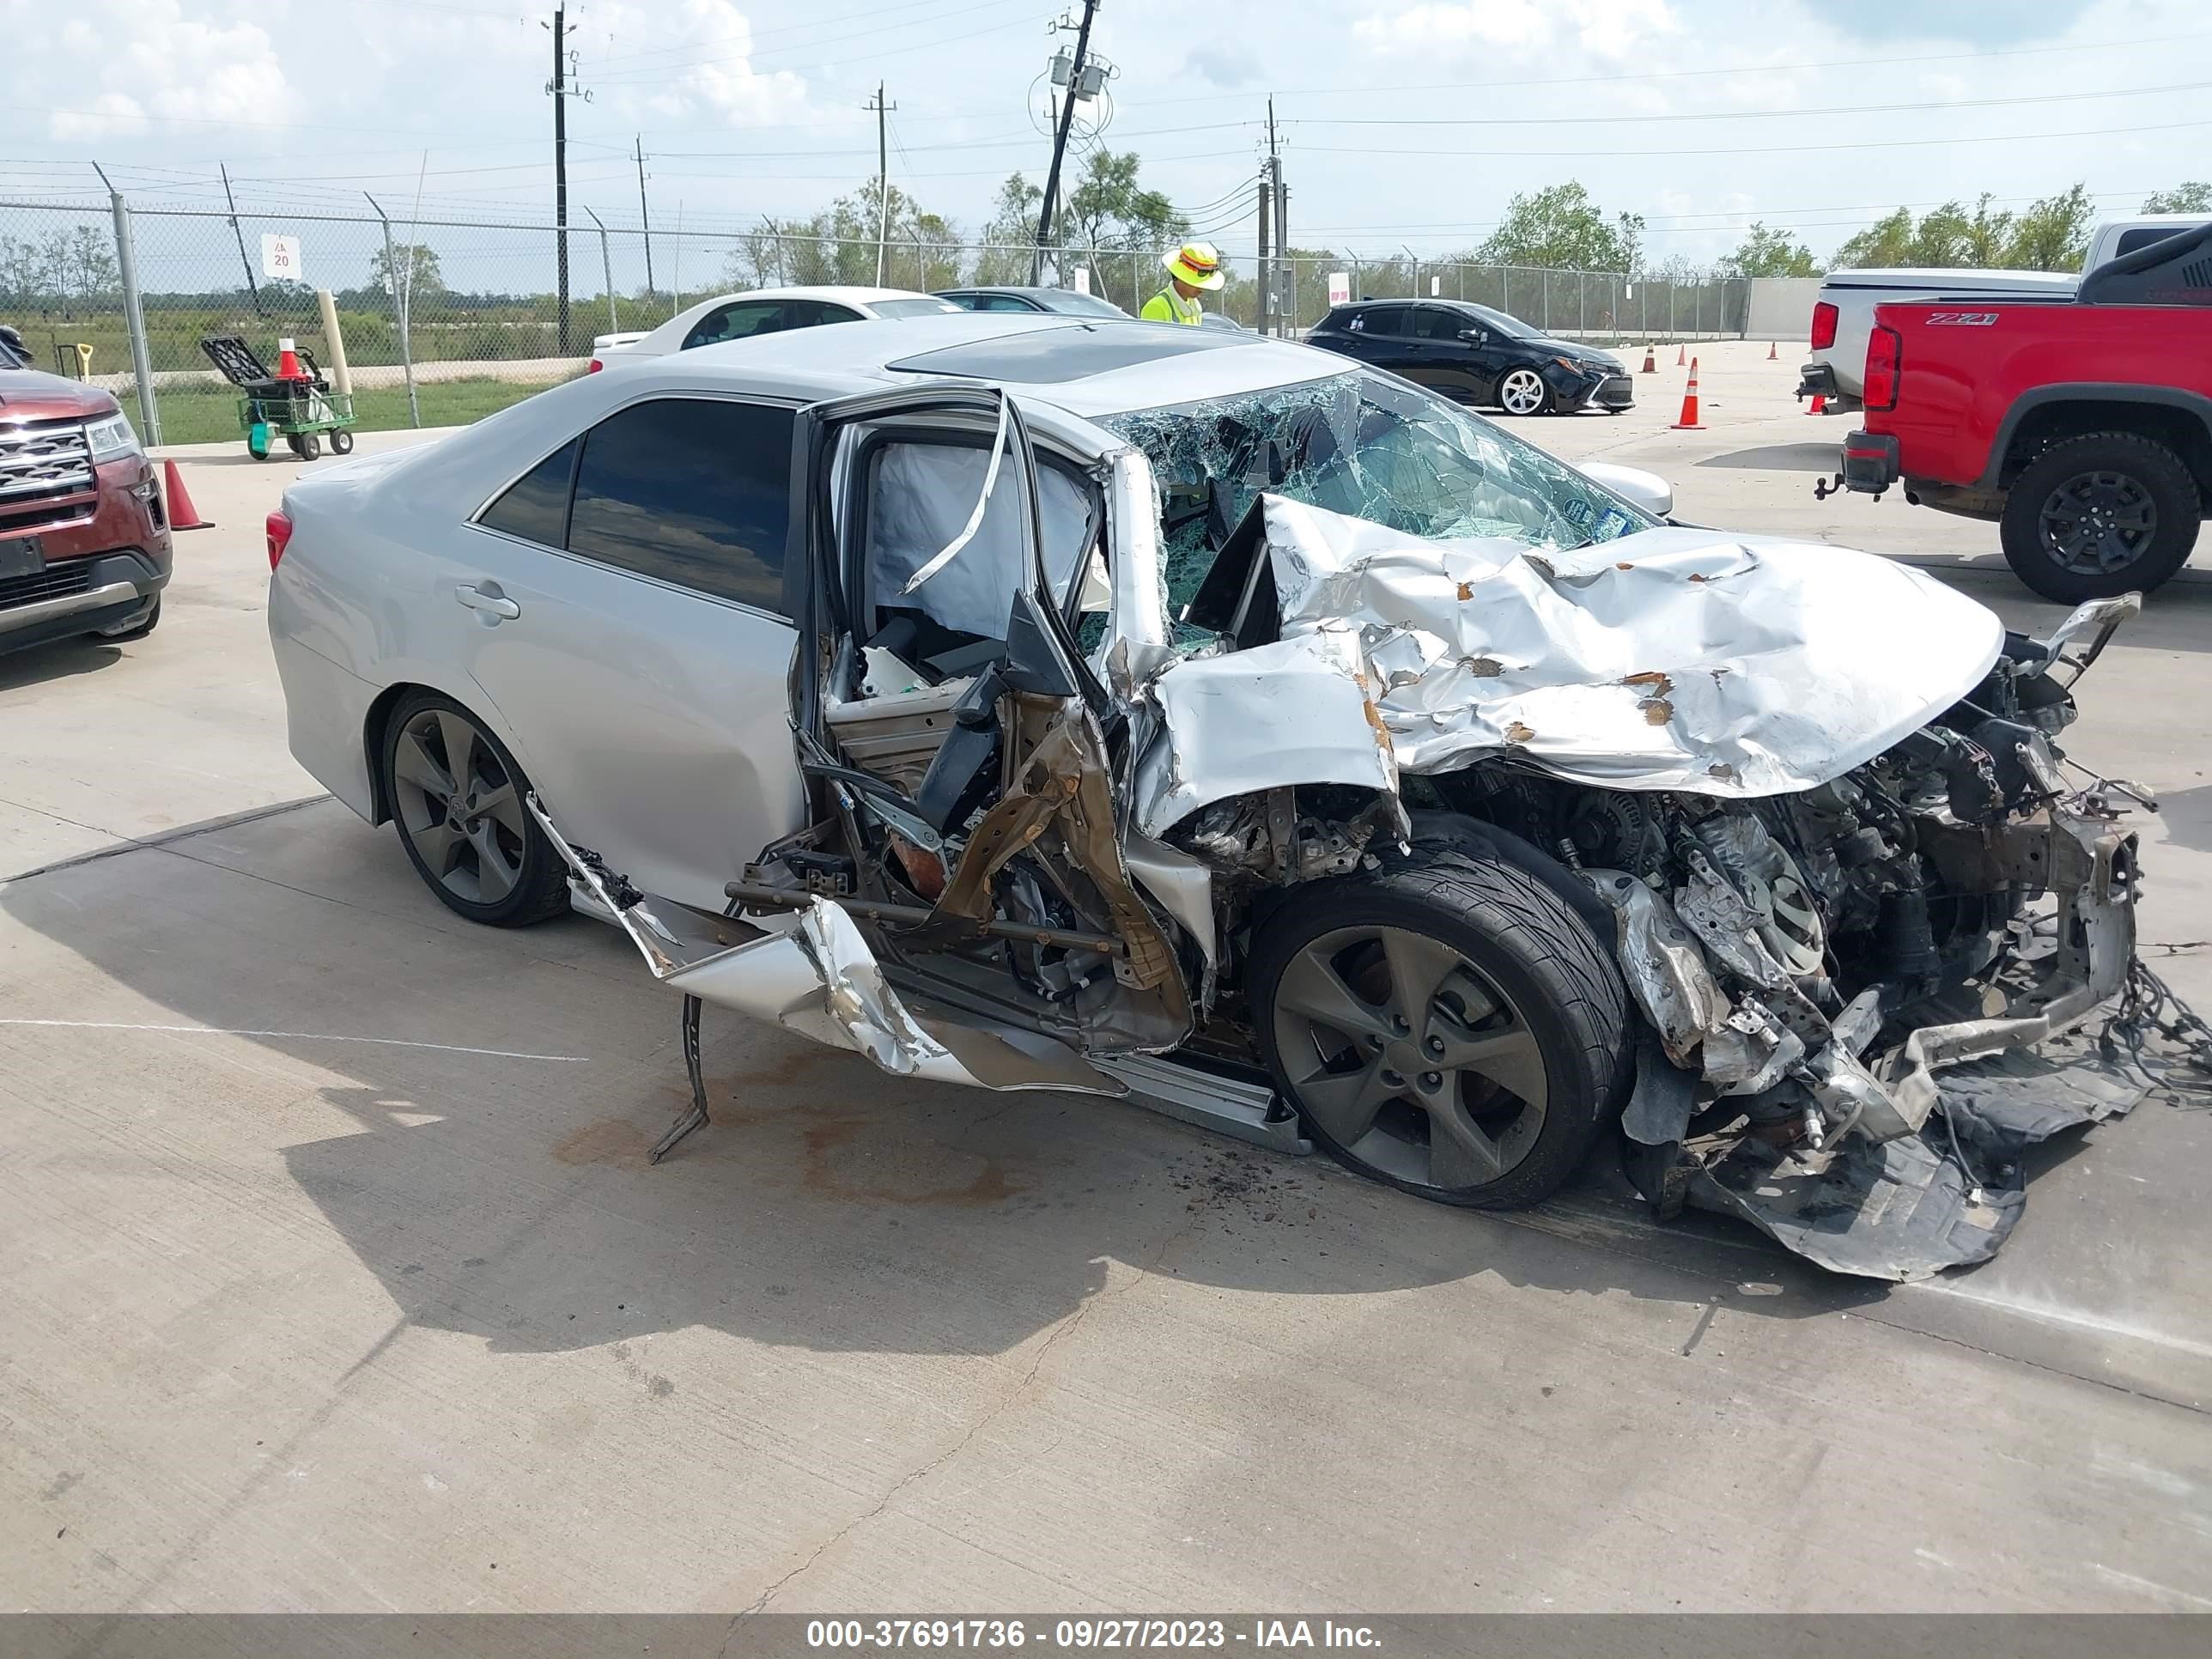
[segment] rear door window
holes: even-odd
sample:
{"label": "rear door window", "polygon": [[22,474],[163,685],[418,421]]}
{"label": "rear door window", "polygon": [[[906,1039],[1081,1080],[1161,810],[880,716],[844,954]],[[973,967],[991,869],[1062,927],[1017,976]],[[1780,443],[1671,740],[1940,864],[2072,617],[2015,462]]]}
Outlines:
{"label": "rear door window", "polygon": [[1361,331],[1371,336],[1402,336],[1407,331],[1407,307],[1389,306],[1368,308],[1362,314]]}
{"label": "rear door window", "polygon": [[694,591],[781,614],[783,562],[789,514],[790,461],[795,415],[789,410],[728,400],[670,398],[648,400],[616,412],[584,435],[565,544],[572,554]]}
{"label": "rear door window", "polygon": [[580,440],[572,439],[518,479],[478,516],[481,525],[556,550],[564,546],[572,477]]}

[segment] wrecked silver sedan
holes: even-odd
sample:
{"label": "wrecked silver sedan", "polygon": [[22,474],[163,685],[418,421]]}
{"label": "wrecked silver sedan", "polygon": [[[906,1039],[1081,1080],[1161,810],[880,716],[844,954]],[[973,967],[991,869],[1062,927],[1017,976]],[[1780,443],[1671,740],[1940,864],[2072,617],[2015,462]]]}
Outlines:
{"label": "wrecked silver sedan", "polygon": [[[2137,791],[2075,768],[2061,750],[2075,681],[2134,602],[2092,605],[2041,641],[2009,635],[1985,608],[1907,566],[1835,549],[1674,525],[1656,479],[1565,465],[1406,383],[1297,346],[1127,325],[1027,326],[978,317],[689,354],[686,374],[786,386],[796,414],[781,603],[790,621],[787,720],[747,762],[779,820],[723,872],[726,910],[761,930],[737,945],[696,894],[654,889],[652,835],[477,721],[463,738],[434,719],[362,746],[398,757],[370,802],[457,851],[445,875],[506,848],[518,870],[550,848],[578,904],[621,925],[683,1004],[695,1104],[659,1150],[708,1121],[697,1013],[709,1001],[861,1054],[889,1072],[990,1088],[1121,1094],[1287,1152],[1321,1146],[1355,1170],[1430,1199],[1493,1208],[1540,1201],[1616,1133],[1634,1183],[1662,1216],[1689,1202],[1739,1215],[1832,1269],[1903,1278],[1987,1257],[2020,1215],[2021,1146],[2130,1107],[2142,1091],[2071,1034],[2111,1015],[2134,965]],[[652,391],[641,381],[570,396],[567,428],[507,442],[507,475],[599,418],[583,399]],[[516,812],[471,843],[477,800],[499,798]],[[502,500],[486,477],[472,523]],[[477,734],[498,776],[471,772]]]}

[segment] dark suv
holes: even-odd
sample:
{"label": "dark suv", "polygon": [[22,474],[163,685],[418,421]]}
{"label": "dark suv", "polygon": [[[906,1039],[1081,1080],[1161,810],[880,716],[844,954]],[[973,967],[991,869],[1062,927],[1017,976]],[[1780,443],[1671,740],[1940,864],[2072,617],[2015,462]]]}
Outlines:
{"label": "dark suv", "polygon": [[1462,301],[1364,301],[1334,307],[1308,337],[1308,343],[1389,370],[1463,404],[1494,406],[1512,416],[1574,412],[1594,406],[1616,415],[1634,404],[1634,383],[1619,358],[1581,343],[1550,338],[1519,320],[1488,307]]}
{"label": "dark suv", "polygon": [[113,641],[142,637],[155,627],[172,560],[171,534],[155,475],[117,399],[102,389],[33,369],[13,330],[0,329],[0,653],[83,634]]}

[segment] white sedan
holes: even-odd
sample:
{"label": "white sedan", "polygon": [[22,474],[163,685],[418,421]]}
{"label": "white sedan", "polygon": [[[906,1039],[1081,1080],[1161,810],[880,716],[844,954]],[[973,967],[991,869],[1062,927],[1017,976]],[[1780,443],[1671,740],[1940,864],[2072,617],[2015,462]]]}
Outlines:
{"label": "white sedan", "polygon": [[901,319],[957,313],[962,308],[931,295],[876,287],[823,285],[787,287],[724,295],[699,301],[648,332],[602,337],[595,342],[591,368],[594,372],[632,359],[664,356],[702,346],[829,324],[878,319]]}

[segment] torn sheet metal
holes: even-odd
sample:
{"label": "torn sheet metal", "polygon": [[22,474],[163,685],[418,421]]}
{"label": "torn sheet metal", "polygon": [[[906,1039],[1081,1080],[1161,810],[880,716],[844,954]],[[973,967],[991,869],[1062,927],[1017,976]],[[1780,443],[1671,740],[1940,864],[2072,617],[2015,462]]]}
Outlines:
{"label": "torn sheet metal", "polygon": [[1187,658],[1157,676],[1151,690],[1164,721],[1164,739],[1146,749],[1135,771],[1134,801],[1139,828],[1154,837],[1213,801],[1285,786],[1333,783],[1395,793],[1398,776],[1391,740],[1373,702],[1356,628],[1323,623],[1293,638],[1240,652]]}
{"label": "torn sheet metal", "polygon": [[[1843,556],[1826,546],[1666,526],[1571,551],[1492,537],[1429,540],[1269,495],[1264,514],[1285,647],[1350,623],[1357,627],[1398,765],[1413,774],[1452,770],[1485,755],[1516,754],[1560,777],[1592,785],[1753,798],[1808,788],[1843,775],[1934,719],[1984,678],[2002,645],[2002,624],[1988,609],[1918,571],[1891,561]],[[1205,659],[1172,665],[1157,681],[1161,695],[1195,667]]]}
{"label": "torn sheet metal", "polygon": [[1748,1221],[1791,1249],[1831,1271],[1888,1280],[1908,1280],[1988,1260],[2000,1249],[2025,1210],[2023,1150],[2054,1134],[2125,1114],[2147,1091],[2126,1070],[2100,1059],[2090,1042],[2077,1037],[2041,1052],[2014,1050],[1966,1063],[1942,1073],[1940,1113],[1919,1133],[1876,1143],[1854,1137],[1819,1151],[1784,1151],[1749,1135],[1691,1170],[1690,1202]]}
{"label": "torn sheet metal", "polygon": [[1668,898],[1628,872],[1614,870],[1589,870],[1583,874],[1615,913],[1616,957],[1638,1006],[1658,1035],[1668,1059],[1691,1074],[1701,1070],[1700,1047],[1723,1031],[1733,1006],[1713,976],[1696,942]]}
{"label": "torn sheet metal", "polygon": [[627,879],[607,870],[595,854],[570,844],[533,793],[525,803],[593,903],[624,929],[657,978],[687,996],[772,1022],[816,1042],[862,1054],[888,1073],[1000,1090],[1030,1088],[1121,1096],[1127,1085],[1096,1070],[1065,1045],[1027,1031],[945,1018],[919,1019],[894,991],[850,915],[822,896],[795,913],[787,928],[733,946],[669,927]]}

